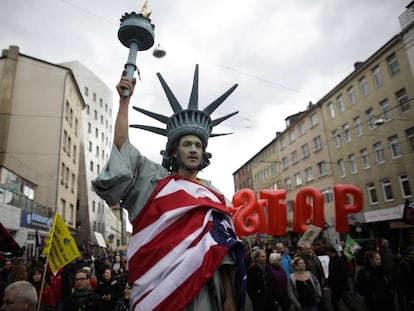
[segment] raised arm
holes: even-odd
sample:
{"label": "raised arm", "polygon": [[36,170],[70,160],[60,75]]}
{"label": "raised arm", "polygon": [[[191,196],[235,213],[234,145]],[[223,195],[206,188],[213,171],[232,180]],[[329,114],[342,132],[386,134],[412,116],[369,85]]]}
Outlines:
{"label": "raised arm", "polygon": [[[114,144],[120,149],[128,136],[129,123],[128,112],[129,103],[135,87],[136,79],[131,80],[125,76],[126,72],[124,71],[119,82],[116,87],[117,90],[120,97],[118,111],[115,123],[114,134]],[[129,89],[129,96],[124,97],[123,94],[125,89]]]}

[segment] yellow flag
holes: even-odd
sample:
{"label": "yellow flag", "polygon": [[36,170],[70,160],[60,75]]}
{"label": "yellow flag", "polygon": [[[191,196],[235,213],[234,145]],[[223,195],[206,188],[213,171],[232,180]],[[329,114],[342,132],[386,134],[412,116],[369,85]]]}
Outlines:
{"label": "yellow flag", "polygon": [[56,213],[52,227],[45,247],[43,251],[43,255],[49,255],[48,261],[51,269],[54,272],[58,271],[62,267],[63,267],[81,255],[75,241],[61,216]]}

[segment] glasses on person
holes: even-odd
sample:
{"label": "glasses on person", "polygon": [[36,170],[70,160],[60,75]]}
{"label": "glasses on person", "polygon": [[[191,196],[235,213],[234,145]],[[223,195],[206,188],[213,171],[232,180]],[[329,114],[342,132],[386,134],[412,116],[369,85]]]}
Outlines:
{"label": "glasses on person", "polygon": [[86,280],[88,279],[84,277],[82,278],[75,278],[75,282],[81,282]]}

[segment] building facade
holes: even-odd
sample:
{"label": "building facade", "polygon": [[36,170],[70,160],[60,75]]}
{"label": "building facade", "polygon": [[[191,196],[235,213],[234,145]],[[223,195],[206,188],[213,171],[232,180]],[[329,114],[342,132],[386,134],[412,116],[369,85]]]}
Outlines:
{"label": "building facade", "polygon": [[25,246],[29,255],[33,255],[34,232],[37,228],[42,236],[46,237],[55,212],[61,215],[72,232],[76,234],[76,214],[82,128],[81,121],[81,113],[85,106],[80,90],[73,74],[70,69],[21,54],[17,46],[10,46],[8,50],[3,50],[0,60],[0,184],[1,191],[0,200],[2,217],[1,221],[6,228],[10,230],[21,246]]}
{"label": "building facade", "polygon": [[109,87],[94,73],[82,64],[76,61],[62,63],[61,65],[70,68],[73,72],[83,96],[86,106],[82,113],[82,127],[81,166],[79,182],[79,204],[77,222],[79,229],[79,233],[77,237],[78,242],[82,243],[87,240],[91,240],[96,242],[96,234],[100,234],[114,249],[126,244],[124,232],[126,219],[120,209],[111,209],[94,191],[91,181],[96,177],[107,162],[112,147],[113,133],[113,94]]}
{"label": "building facade", "polygon": [[[389,237],[395,247],[414,243],[414,226],[402,222],[403,207],[407,200],[413,201],[414,171],[414,69],[414,23],[414,1],[400,17],[402,31],[387,42],[364,62],[357,62],[353,72],[349,75],[314,105],[309,105],[308,110],[286,118],[286,129],[277,135],[272,144],[278,144],[275,157],[279,159],[281,167],[280,174],[281,188],[286,189],[289,212],[297,192],[304,187],[315,187],[323,193],[325,202],[325,222],[324,234],[332,243],[337,244],[342,237],[337,234],[334,227],[334,207],[333,184],[353,184],[363,191],[364,203],[363,212],[349,217],[351,234],[355,237]],[[261,171],[263,163],[255,161],[249,160],[252,172],[257,170]],[[264,187],[272,183],[275,176],[271,174],[266,176],[259,186]],[[239,190],[239,169],[234,174],[235,191]],[[264,157],[262,149],[254,158]]]}

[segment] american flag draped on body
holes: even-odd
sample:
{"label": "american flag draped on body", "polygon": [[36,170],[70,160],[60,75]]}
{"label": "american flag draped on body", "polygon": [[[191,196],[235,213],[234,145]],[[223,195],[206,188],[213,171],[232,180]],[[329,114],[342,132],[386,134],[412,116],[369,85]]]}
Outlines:
{"label": "american flag draped on body", "polygon": [[[182,310],[191,302],[201,289],[208,282],[226,254],[230,249],[234,250],[239,271],[239,290],[244,293],[245,285],[245,276],[243,262],[243,248],[240,241],[236,237],[233,226],[222,196],[209,188],[192,181],[176,176],[169,176],[160,181],[157,187],[144,208],[134,221],[133,228],[133,234],[128,250],[129,266],[137,268],[129,271],[129,281],[133,284],[131,302],[132,310]],[[239,301],[239,310],[244,303],[244,295],[241,295],[243,301]]]}

